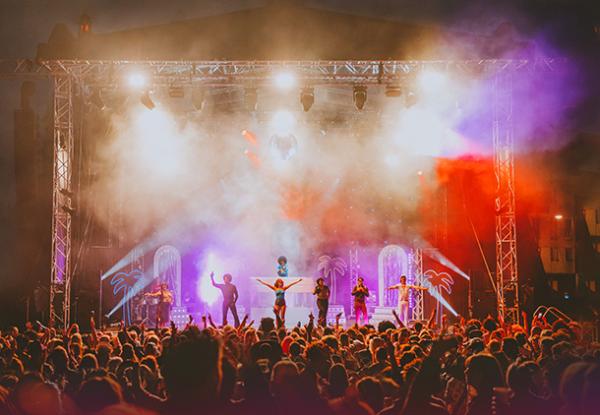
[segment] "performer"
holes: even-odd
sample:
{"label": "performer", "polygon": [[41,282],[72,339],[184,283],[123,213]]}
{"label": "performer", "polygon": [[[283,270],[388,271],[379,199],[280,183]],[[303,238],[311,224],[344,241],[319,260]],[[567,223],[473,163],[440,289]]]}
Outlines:
{"label": "performer", "polygon": [[324,278],[318,278],[316,287],[314,288],[313,295],[317,295],[318,318],[318,324],[324,327],[327,325],[327,315],[329,303],[330,291],[329,287],[324,284]]}
{"label": "performer", "polygon": [[363,324],[368,321],[367,309],[366,304],[366,299],[369,295],[369,289],[364,285],[364,281],[363,277],[358,277],[357,281],[357,285],[353,288],[352,292],[352,296],[354,296],[354,308],[357,326],[359,323],[359,315],[362,314],[362,318]]}
{"label": "performer", "polygon": [[230,309],[234,319],[235,328],[239,326],[239,319],[236,306],[236,303],[238,299],[238,294],[237,287],[231,283],[232,279],[231,273],[223,275],[223,284],[216,283],[214,279],[214,272],[211,272],[210,277],[213,286],[220,289],[223,295],[222,316],[223,326],[227,325],[227,314]]}
{"label": "performer", "polygon": [[278,276],[283,278],[288,277],[288,275],[287,258],[284,256],[280,256],[277,261],[278,263],[278,268],[277,272]]}
{"label": "performer", "polygon": [[273,285],[266,283],[259,279],[257,279],[258,282],[274,291],[276,296],[273,310],[276,316],[277,322],[278,327],[283,327],[285,323],[286,304],[285,299],[285,291],[302,281],[302,279],[299,279],[285,286],[282,278],[278,278]]}
{"label": "performer", "polygon": [[407,325],[408,323],[409,294],[410,289],[426,291],[427,289],[426,287],[411,285],[407,285],[407,279],[405,275],[400,276],[400,283],[392,286],[388,287],[388,290],[397,289],[399,290],[398,299],[398,306],[400,314],[400,319],[403,324]]}
{"label": "performer", "polygon": [[161,283],[156,291],[146,294],[146,296],[154,298],[158,298],[157,312],[156,317],[156,324],[157,328],[168,327],[170,320],[170,314],[171,308],[173,301],[173,296],[166,283]]}

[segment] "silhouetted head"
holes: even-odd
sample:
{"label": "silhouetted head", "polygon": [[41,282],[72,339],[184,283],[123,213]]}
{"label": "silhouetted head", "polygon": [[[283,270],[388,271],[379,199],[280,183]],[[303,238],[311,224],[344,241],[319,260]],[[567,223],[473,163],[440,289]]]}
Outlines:
{"label": "silhouetted head", "polygon": [[318,278],[316,282],[318,283],[316,284],[322,286],[324,283],[324,279],[322,278]]}
{"label": "silhouetted head", "polygon": [[226,283],[231,283],[232,279],[232,275],[228,273],[223,276],[223,281]]}
{"label": "silhouetted head", "polygon": [[379,380],[370,376],[362,378],[357,384],[357,388],[359,393],[360,400],[366,403],[375,413],[379,413],[383,409],[384,403],[384,394]]}
{"label": "silhouetted head", "polygon": [[277,288],[282,288],[284,285],[284,283],[282,279],[279,278],[275,281],[274,286]]}
{"label": "silhouetted head", "polygon": [[123,402],[122,390],[120,386],[116,381],[109,377],[94,377],[84,382],[75,398],[78,407],[85,413],[97,412],[109,406],[118,404]]}
{"label": "silhouetted head", "polygon": [[492,394],[493,388],[503,386],[503,380],[502,371],[498,362],[491,354],[479,353],[468,358],[466,362],[466,368],[465,372],[467,384],[473,386],[477,391],[479,395],[487,396]]}
{"label": "silhouetted head", "polygon": [[358,285],[362,285],[364,282],[364,281],[363,277],[358,277],[357,280]]}
{"label": "silhouetted head", "polygon": [[349,385],[348,375],[345,367],[341,364],[334,364],[329,371],[329,393],[332,398],[336,398],[344,396],[347,389]]}
{"label": "silhouetted head", "polygon": [[400,278],[400,282],[403,284],[406,284],[407,280],[407,277],[404,275],[403,274]]}
{"label": "silhouetted head", "polygon": [[197,404],[216,402],[219,395],[222,380],[221,363],[221,346],[218,340],[204,333],[202,333],[179,343],[167,354],[161,367],[170,401],[177,405],[188,408],[195,408]]}
{"label": "silhouetted head", "polygon": [[279,265],[281,265],[282,266],[287,264],[287,258],[284,256],[280,256],[277,261]]}

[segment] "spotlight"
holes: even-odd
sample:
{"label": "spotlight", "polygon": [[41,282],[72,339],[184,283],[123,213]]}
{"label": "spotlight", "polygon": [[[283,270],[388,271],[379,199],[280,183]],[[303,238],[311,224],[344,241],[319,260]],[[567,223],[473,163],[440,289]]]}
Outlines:
{"label": "spotlight", "polygon": [[195,89],[192,91],[191,100],[192,104],[195,110],[199,111],[203,108],[205,100],[205,95],[204,90],[200,89]]}
{"label": "spotlight", "polygon": [[106,107],[102,98],[100,89],[93,89],[89,97],[90,102],[101,110],[102,110]]}
{"label": "spotlight", "polygon": [[314,103],[314,88],[310,87],[306,87],[301,90],[300,99],[300,101],[305,112],[308,112]]}
{"label": "spotlight", "polygon": [[183,98],[184,96],[184,91],[183,86],[179,85],[170,85],[168,91],[169,97],[174,98]]}
{"label": "spotlight", "polygon": [[257,105],[257,89],[255,88],[246,88],[245,91],[244,96],[244,100],[246,108],[248,111],[252,112],[256,111]]}
{"label": "spotlight", "polygon": [[91,31],[91,20],[90,16],[86,14],[82,14],[80,18],[80,34],[90,33]]}
{"label": "spotlight", "polygon": [[403,91],[401,86],[399,85],[387,84],[389,85],[386,85],[385,93],[386,97],[395,98],[402,96]]}
{"label": "spotlight", "polygon": [[563,219],[563,215],[559,213],[560,214],[555,214],[554,217],[555,220],[559,221]]}
{"label": "spotlight", "polygon": [[292,73],[287,71],[283,71],[276,74],[274,80],[277,87],[283,90],[288,90],[294,86],[296,82],[296,76]]}
{"label": "spotlight", "polygon": [[358,111],[363,109],[367,99],[367,87],[362,85],[355,85],[353,89],[353,100],[354,104]]}
{"label": "spotlight", "polygon": [[141,95],[140,100],[140,102],[147,108],[150,110],[152,110],[154,109],[156,105],[155,104],[152,100],[148,91],[146,91]]}
{"label": "spotlight", "polygon": [[140,89],[142,88],[146,85],[147,81],[146,76],[142,73],[137,72],[129,74],[127,81],[128,81],[129,86],[135,89]]}

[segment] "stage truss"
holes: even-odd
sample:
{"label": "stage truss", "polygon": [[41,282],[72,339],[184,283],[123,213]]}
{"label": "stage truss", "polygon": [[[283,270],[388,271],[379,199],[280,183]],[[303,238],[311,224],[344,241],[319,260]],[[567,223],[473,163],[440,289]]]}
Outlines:
{"label": "stage truss", "polygon": [[[48,76],[53,82],[54,147],[52,246],[51,260],[50,309],[51,322],[65,327],[70,324],[70,291],[72,275],[71,258],[71,201],[73,197],[72,176],[74,145],[74,95],[83,96],[89,88],[119,88],[127,75],[133,71],[143,72],[150,79],[151,86],[215,87],[223,86],[258,87],[273,84],[276,72],[284,70],[293,71],[300,86],[338,86],[371,85],[398,86],[409,85],[421,70],[447,71],[479,77],[493,77],[495,81],[493,107],[492,137],[494,148],[494,164],[498,187],[496,199],[496,269],[498,314],[508,321],[519,322],[517,251],[517,242],[515,217],[514,170],[512,99],[512,74],[517,71],[550,71],[564,60],[551,58],[510,60],[497,59],[452,61],[441,60],[435,61],[156,61],[44,60],[36,62],[26,59],[0,61],[0,78],[35,79]],[[423,315],[422,298],[418,303],[417,314]],[[422,253],[418,252],[421,263]]]}

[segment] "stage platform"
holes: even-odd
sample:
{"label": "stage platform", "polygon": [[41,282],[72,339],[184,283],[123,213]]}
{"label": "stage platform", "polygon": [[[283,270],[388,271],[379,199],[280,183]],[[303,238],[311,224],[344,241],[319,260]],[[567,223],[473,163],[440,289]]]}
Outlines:
{"label": "stage platform", "polygon": [[[306,307],[288,307],[286,311],[286,326],[290,328],[300,322],[304,325],[308,323],[309,319],[308,317],[311,311],[315,318],[315,326],[318,322],[318,310],[315,304],[314,308]],[[252,307],[250,310],[250,320],[255,320],[255,327],[258,327],[261,318],[268,317],[274,318],[274,315],[272,307]],[[328,325],[335,325],[335,315],[341,312],[340,325],[345,327],[347,322],[345,312],[343,306],[334,306],[329,307],[327,318]]]}

